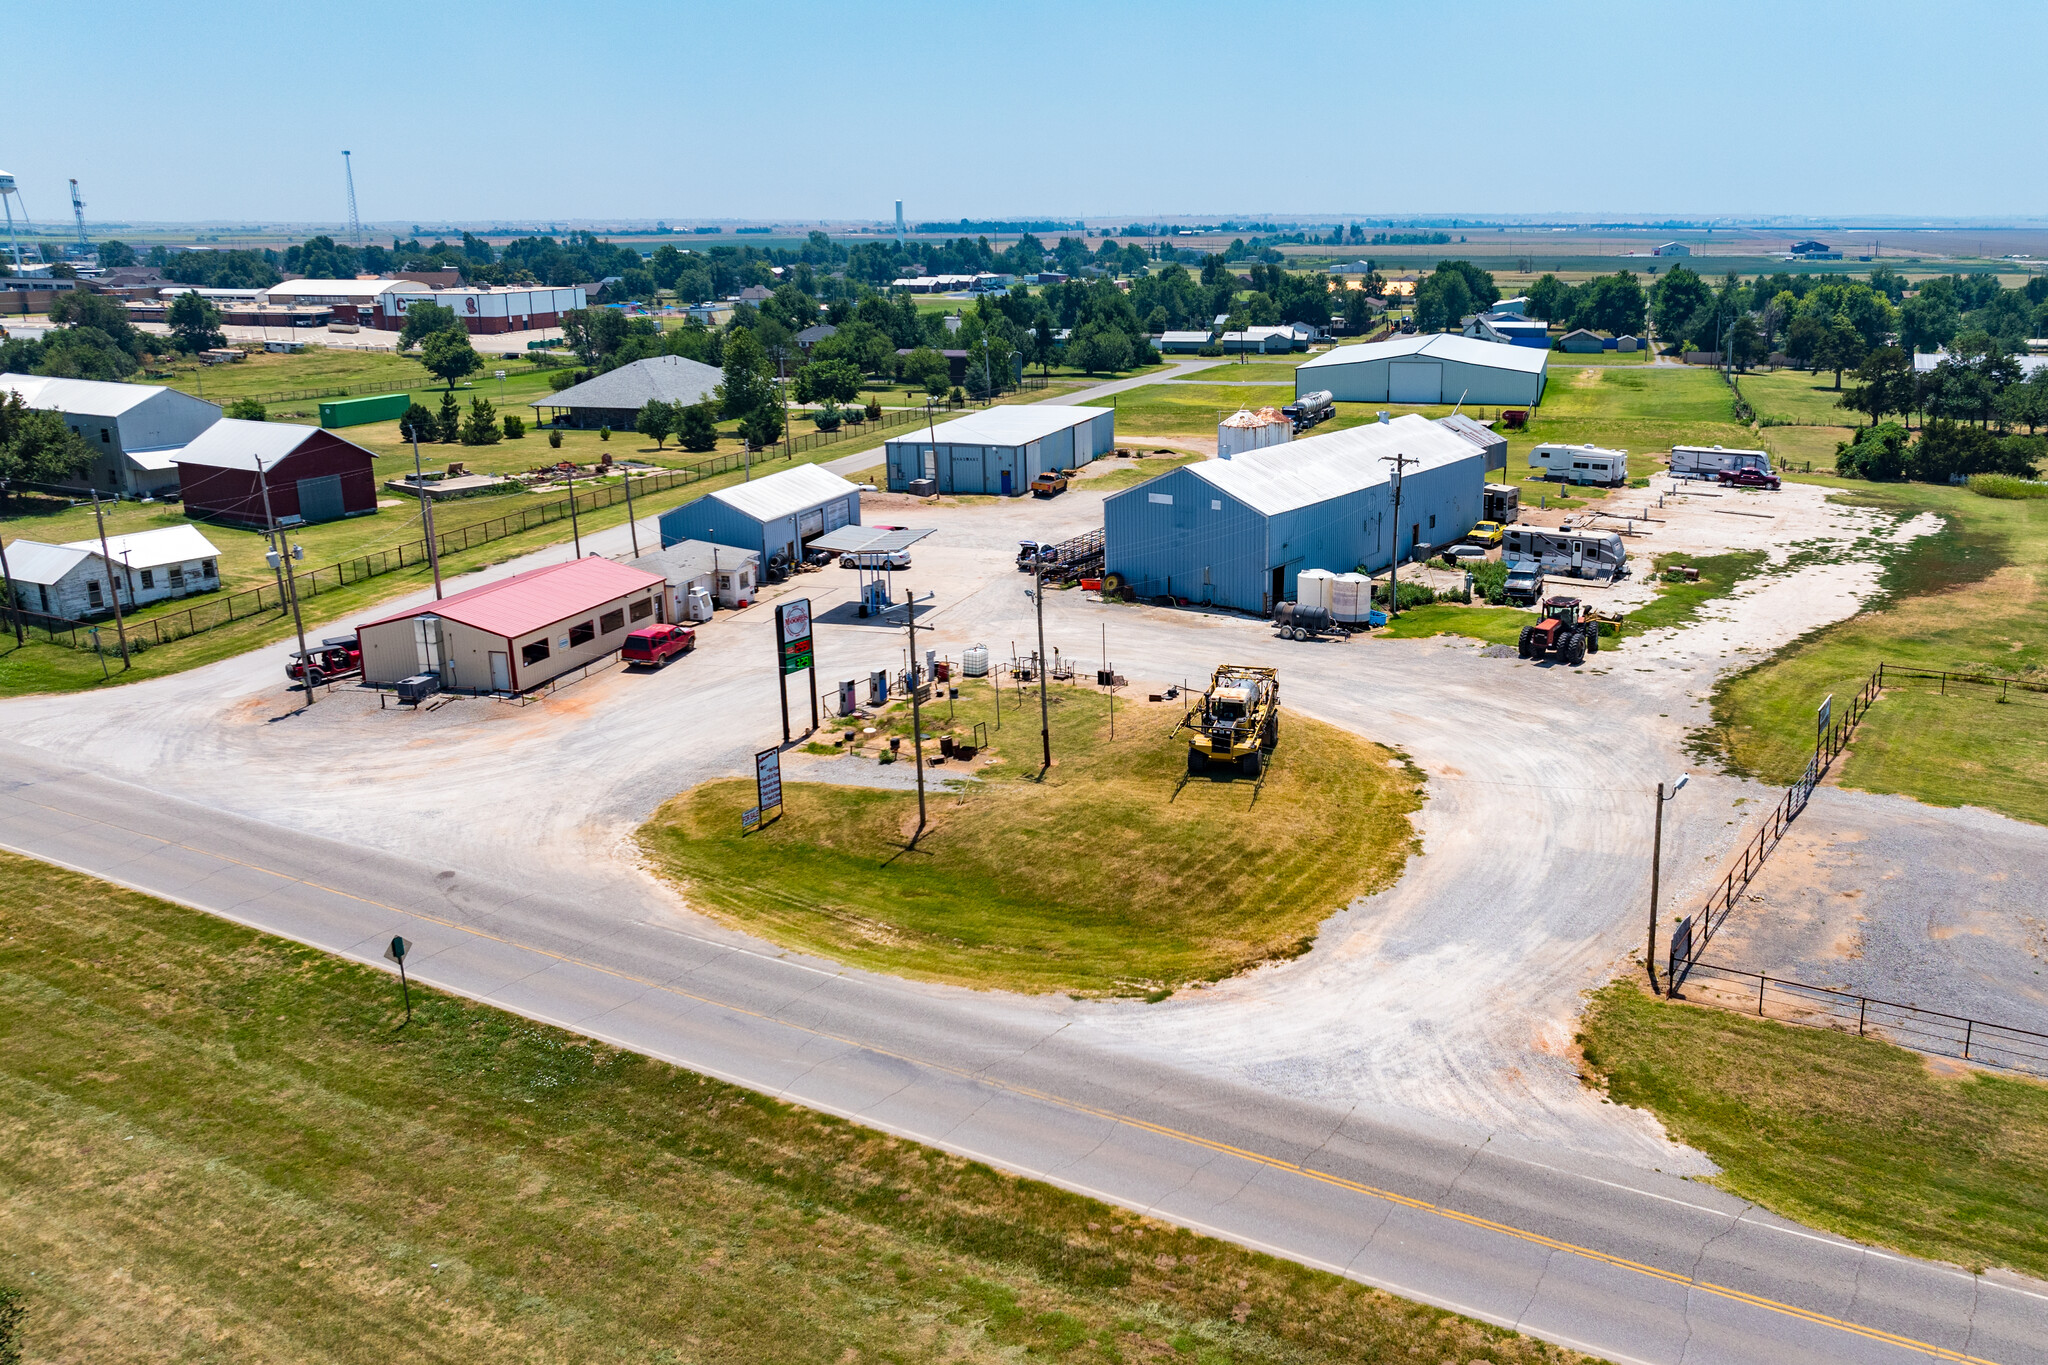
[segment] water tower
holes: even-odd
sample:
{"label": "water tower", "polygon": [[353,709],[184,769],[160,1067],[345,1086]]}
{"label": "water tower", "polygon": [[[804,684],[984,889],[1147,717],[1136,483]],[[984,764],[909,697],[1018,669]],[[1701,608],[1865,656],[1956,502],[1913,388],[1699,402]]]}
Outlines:
{"label": "water tower", "polygon": [[[12,204],[19,194],[15,178],[12,174],[0,170],[0,206],[5,208],[11,258],[14,266],[18,268],[22,263],[22,255],[16,239],[12,211]],[[24,208],[23,224],[27,225],[27,216]]]}

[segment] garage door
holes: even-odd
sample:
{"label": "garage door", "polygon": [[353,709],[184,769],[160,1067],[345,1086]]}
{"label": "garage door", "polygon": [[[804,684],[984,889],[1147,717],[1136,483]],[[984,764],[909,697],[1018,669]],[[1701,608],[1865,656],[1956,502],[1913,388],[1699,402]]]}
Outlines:
{"label": "garage door", "polygon": [[798,533],[800,538],[807,540],[822,534],[825,529],[823,507],[800,512],[798,522]]}
{"label": "garage door", "polygon": [[1389,369],[1389,401],[1399,403],[1438,403],[1442,401],[1441,364],[1436,362],[1410,362],[1390,362]]}
{"label": "garage door", "polygon": [[297,480],[297,490],[300,515],[309,523],[340,519],[345,515],[340,475]]}

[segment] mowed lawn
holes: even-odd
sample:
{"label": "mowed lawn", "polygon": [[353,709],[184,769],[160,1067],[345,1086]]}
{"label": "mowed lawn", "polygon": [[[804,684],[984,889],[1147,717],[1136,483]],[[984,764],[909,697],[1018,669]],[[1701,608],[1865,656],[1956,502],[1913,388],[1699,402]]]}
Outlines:
{"label": "mowed lawn", "polygon": [[[1843,392],[1835,389],[1833,371],[1816,374],[1786,369],[1765,374],[1755,373],[1738,376],[1738,382],[1743,394],[1760,418],[1792,423],[1828,426],[1854,425],[1864,420],[1861,415],[1836,405]],[[1845,385],[1853,386],[1853,380],[1845,376]]]}
{"label": "mowed lawn", "polygon": [[[1710,739],[1734,768],[1775,783],[1793,781],[1811,754],[1815,709],[1830,692],[1841,702],[1860,688],[1879,664],[1985,673],[2048,681],[2048,502],[1990,499],[1961,488],[1920,484],[1872,484],[1814,477],[1817,481],[1904,518],[1930,511],[1944,519],[1940,532],[1918,538],[1894,554],[1883,581],[1887,599],[1877,608],[1816,632],[1755,667],[1724,681],[1716,690]],[[1904,795],[1936,805],[1978,805],[2026,820],[2048,821],[2048,697],[2017,692],[2001,705],[1990,688],[1951,687],[1945,697],[1938,688],[1903,683],[1887,690],[1862,723],[1838,774],[1842,785]]]}
{"label": "mowed lawn", "polygon": [[[929,793],[930,828],[911,850],[918,803],[913,792],[792,781],[783,818],[754,834],[742,835],[741,812],[753,804],[752,781],[723,780],[686,792],[660,809],[641,831],[641,846],[697,907],[777,942],[879,971],[972,986],[1083,994],[1156,993],[1306,952],[1321,921],[1356,897],[1393,884],[1414,843],[1409,816],[1421,804],[1421,776],[1383,749],[1330,726],[1288,713],[1257,806],[1251,780],[1193,779],[1175,795],[1186,768],[1186,738],[1167,738],[1180,704],[1120,704],[1115,740],[1109,737],[1107,698],[1092,689],[1057,687],[1051,713],[1054,767],[1039,781],[1038,699],[1011,690],[997,731],[991,686],[976,680],[964,686],[949,724],[944,703],[925,711],[926,732],[968,737],[975,722],[985,723],[997,761],[959,791]],[[906,709],[890,714],[888,732],[908,736]],[[931,772],[932,784],[959,771],[951,764]]]}
{"label": "mowed lawn", "polygon": [[1615,1101],[1654,1113],[1676,1139],[1703,1151],[1723,1169],[1715,1183],[1784,1217],[1868,1243],[1972,1268],[2008,1267],[2039,1278],[2048,1271],[2048,1084],[1983,1073],[1937,1074],[1923,1057],[1885,1042],[1656,999],[1629,981],[1598,991],[1582,1022],[1579,1044]]}
{"label": "mowed lawn", "polygon": [[1365,1360],[1576,1361],[1583,1357],[786,1104],[414,984],[409,1026],[392,976],[74,873],[0,854],[0,1284],[23,1294],[23,1358],[32,1361],[209,1361],[391,1365],[420,1361],[845,1362],[1000,1362],[1036,1355],[1092,1365],[1139,1360],[1307,1365]]}

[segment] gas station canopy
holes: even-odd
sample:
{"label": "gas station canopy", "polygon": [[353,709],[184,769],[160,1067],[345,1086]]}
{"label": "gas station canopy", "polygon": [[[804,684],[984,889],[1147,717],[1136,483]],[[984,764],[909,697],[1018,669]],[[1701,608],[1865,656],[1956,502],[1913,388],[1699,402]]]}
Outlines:
{"label": "gas station canopy", "polygon": [[833,530],[804,542],[807,550],[828,552],[835,555],[850,554],[864,555],[900,552],[934,532],[935,528],[881,527],[873,526],[847,525]]}

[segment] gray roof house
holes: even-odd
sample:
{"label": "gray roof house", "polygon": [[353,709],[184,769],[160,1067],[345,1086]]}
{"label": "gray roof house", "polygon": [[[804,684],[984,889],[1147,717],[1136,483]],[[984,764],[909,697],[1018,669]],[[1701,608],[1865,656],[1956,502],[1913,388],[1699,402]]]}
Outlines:
{"label": "gray roof house", "polygon": [[660,356],[633,362],[563,390],[531,401],[530,406],[546,411],[554,425],[585,429],[609,427],[615,430],[631,430],[639,410],[651,399],[691,405],[712,397],[724,374],[717,368],[684,357]]}
{"label": "gray roof house", "polygon": [[828,323],[818,323],[797,332],[795,336],[795,342],[802,351],[808,353],[815,344],[836,334],[838,327]]}

